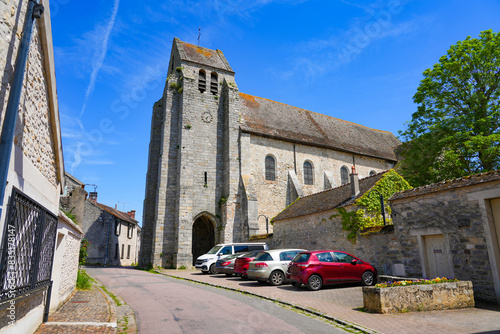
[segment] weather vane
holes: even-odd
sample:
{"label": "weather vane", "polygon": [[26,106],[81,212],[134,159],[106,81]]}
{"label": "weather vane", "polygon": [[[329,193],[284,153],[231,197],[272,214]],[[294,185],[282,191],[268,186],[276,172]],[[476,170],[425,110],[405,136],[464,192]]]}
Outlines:
{"label": "weather vane", "polygon": [[201,27],[199,27],[198,43],[198,46],[200,46],[200,42],[201,32]]}

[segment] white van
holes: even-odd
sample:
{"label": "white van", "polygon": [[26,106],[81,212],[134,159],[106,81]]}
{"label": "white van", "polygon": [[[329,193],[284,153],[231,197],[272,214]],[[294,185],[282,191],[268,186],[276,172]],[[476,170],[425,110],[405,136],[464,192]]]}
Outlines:
{"label": "white van", "polygon": [[242,254],[250,251],[259,250],[268,250],[268,247],[266,243],[230,243],[228,244],[219,244],[213,247],[210,251],[205,254],[198,257],[195,264],[196,269],[201,270],[204,274],[208,273],[213,274],[216,262],[220,256],[238,253]]}

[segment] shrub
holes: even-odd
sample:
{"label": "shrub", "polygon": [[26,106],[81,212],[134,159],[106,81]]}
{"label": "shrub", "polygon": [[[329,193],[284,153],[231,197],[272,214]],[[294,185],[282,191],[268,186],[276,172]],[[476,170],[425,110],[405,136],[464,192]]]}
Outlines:
{"label": "shrub", "polygon": [[82,239],[81,242],[80,250],[79,255],[79,265],[84,265],[86,262],[86,257],[88,256],[87,249],[89,246],[91,242],[86,239]]}

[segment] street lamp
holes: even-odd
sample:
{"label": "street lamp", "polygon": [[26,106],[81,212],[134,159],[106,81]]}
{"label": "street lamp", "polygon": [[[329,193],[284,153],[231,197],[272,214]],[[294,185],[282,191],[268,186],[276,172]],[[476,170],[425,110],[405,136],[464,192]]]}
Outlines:
{"label": "street lamp", "polygon": [[268,217],[266,215],[262,214],[260,214],[257,219],[258,220],[262,215],[266,220],[266,234],[269,234],[269,230]]}
{"label": "street lamp", "polygon": [[384,200],[383,196],[380,192],[375,189],[371,189],[373,190],[370,190],[370,194],[373,191],[377,193],[379,195],[381,208],[381,213],[383,218],[384,226],[386,225],[385,208],[384,204]]}

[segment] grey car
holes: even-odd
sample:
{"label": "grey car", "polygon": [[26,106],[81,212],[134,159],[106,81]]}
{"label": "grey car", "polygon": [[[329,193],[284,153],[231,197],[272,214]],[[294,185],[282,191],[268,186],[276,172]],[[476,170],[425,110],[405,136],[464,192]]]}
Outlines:
{"label": "grey car", "polygon": [[256,280],[260,283],[264,283],[269,282],[269,284],[276,286],[282,285],[285,281],[286,274],[289,264],[298,253],[305,250],[301,249],[277,249],[275,250],[269,250],[261,252],[254,260],[249,263],[249,267],[247,273],[249,279]]}
{"label": "grey car", "polygon": [[220,257],[216,262],[214,270],[214,273],[219,274],[224,274],[227,276],[232,276],[234,272],[234,267],[235,261],[238,256],[242,255],[242,253],[236,253],[238,254],[227,255]]}

